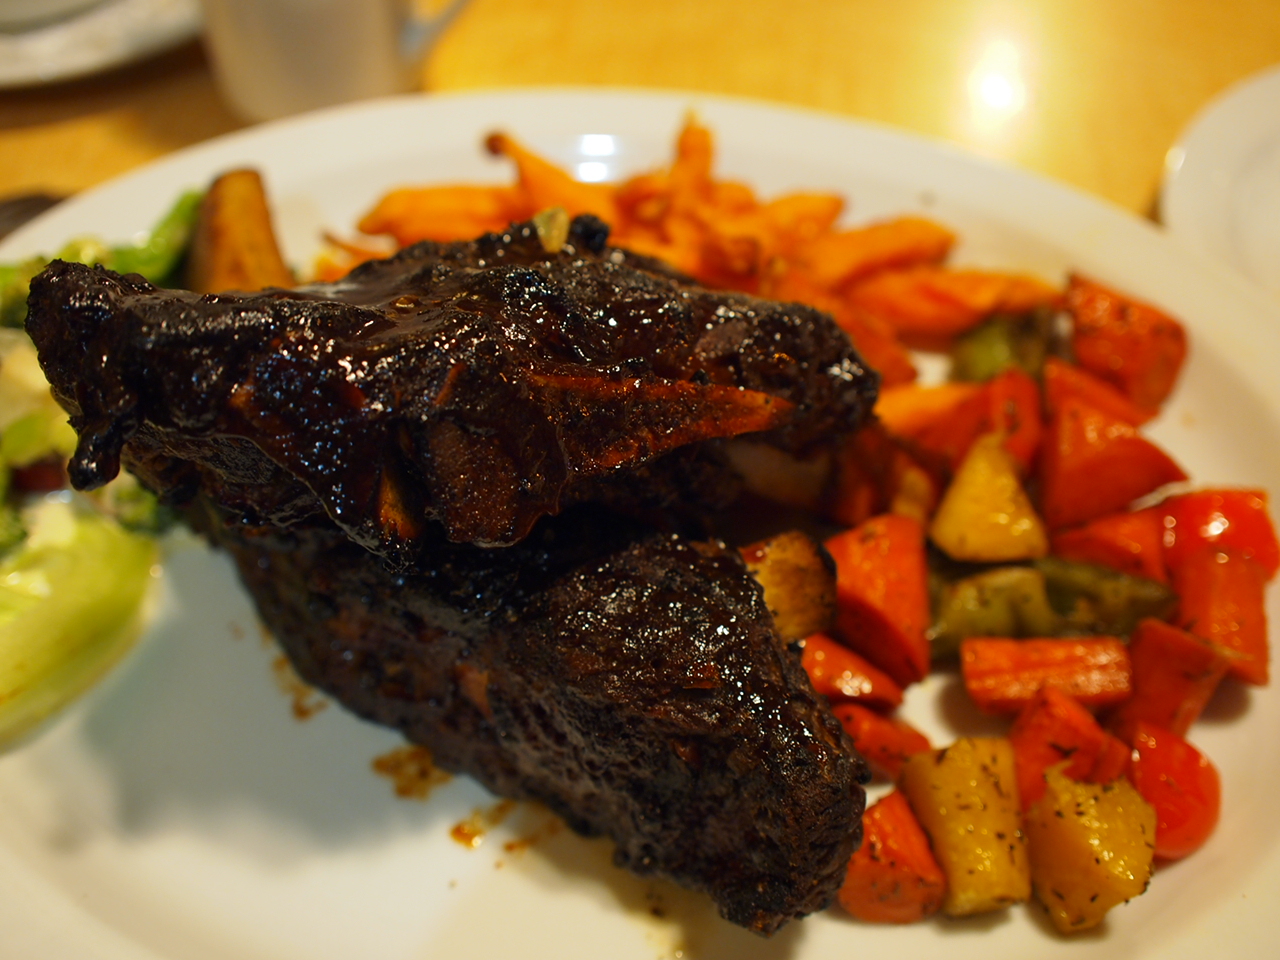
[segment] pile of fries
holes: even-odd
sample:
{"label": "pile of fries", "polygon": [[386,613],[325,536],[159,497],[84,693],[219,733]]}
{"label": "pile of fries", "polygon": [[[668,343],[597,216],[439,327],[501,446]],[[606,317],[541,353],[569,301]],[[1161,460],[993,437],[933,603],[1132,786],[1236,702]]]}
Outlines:
{"label": "pile of fries", "polygon": [[[950,230],[925,218],[903,217],[853,229],[836,228],[846,202],[837,194],[799,192],[762,202],[747,184],[713,178],[714,147],[711,132],[690,116],[678,136],[674,160],[668,168],[635,176],[619,184],[580,182],[503,133],[492,134],[485,143],[490,152],[513,160],[518,178],[511,186],[453,185],[404,188],[388,193],[358,224],[365,235],[389,235],[399,247],[427,239],[441,241],[470,239],[558,206],[571,216],[592,213],[611,226],[610,243],[663,260],[705,285],[813,305],[833,315],[887,386],[914,381],[917,372],[906,347],[937,347],[996,312],[1021,312],[1060,301],[1060,291],[1032,277],[948,268],[942,265],[956,238]],[[346,244],[320,264],[320,279],[336,279],[360,261],[380,254],[358,245]]]}

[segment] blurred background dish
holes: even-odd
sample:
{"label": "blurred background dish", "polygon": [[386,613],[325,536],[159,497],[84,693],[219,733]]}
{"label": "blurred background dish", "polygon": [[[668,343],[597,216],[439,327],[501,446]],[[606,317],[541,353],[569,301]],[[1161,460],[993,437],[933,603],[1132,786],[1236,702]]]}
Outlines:
{"label": "blurred background dish", "polygon": [[21,88],[71,79],[115,67],[163,51],[198,35],[201,19],[198,0],[104,0],[77,12],[75,7],[58,6],[57,13],[68,17],[18,30],[4,23],[0,27],[13,32],[0,32],[0,88]]}
{"label": "blurred background dish", "polygon": [[1160,218],[1177,239],[1240,272],[1275,293],[1280,293],[1280,66],[1274,66],[1232,86],[1203,109],[1188,126],[1168,153],[1160,206]]}

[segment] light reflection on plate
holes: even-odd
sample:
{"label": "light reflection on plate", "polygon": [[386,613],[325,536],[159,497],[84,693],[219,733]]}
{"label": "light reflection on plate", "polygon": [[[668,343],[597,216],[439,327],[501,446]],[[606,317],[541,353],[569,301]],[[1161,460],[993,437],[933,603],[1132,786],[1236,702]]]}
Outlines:
{"label": "light reflection on plate", "polygon": [[[1189,861],[1158,872],[1150,890],[1080,942],[1056,938],[1036,910],[1020,909],[976,920],[890,928],[860,926],[834,912],[793,925],[768,942],[720,922],[705,899],[613,870],[607,843],[582,841],[565,831],[507,852],[503,844],[542,831],[546,814],[524,808],[472,851],[449,840],[449,828],[494,800],[466,779],[454,779],[424,803],[397,800],[369,763],[399,740],[332,708],[299,725],[276,687],[247,602],[224,560],[189,545],[169,562],[170,611],[126,668],[42,741],[0,761],[0,922],[6,960],[86,955],[113,960],[321,960],[489,957],[513,951],[532,960],[754,957],[799,960],[885,953],[950,960],[1090,956],[1091,960],[1252,955],[1280,934],[1280,824],[1273,811],[1280,780],[1280,698],[1268,690],[1226,689],[1190,736],[1219,765],[1225,783],[1224,822],[1208,847]],[[685,112],[693,107],[716,133],[719,174],[752,183],[766,197],[791,189],[837,190],[849,197],[851,223],[908,211],[925,212],[960,230],[960,262],[1031,270],[1056,280],[1073,267],[1157,303],[1187,321],[1194,346],[1183,382],[1151,433],[1203,484],[1249,484],[1280,490],[1280,386],[1270,366],[1280,353],[1280,307],[1248,285],[1213,272],[1148,223],[1066,188],[896,133],[819,114],[692,94],[529,91],[379,101],[250,129],[183,152],[67,202],[0,244],[0,261],[56,247],[87,230],[120,239],[150,225],[180,190],[247,162],[264,172],[290,259],[305,265],[325,228],[344,233],[384,190],[404,183],[510,179],[510,169],[481,150],[483,135],[500,126],[560,164],[607,163],[611,178],[665,163]],[[909,692],[905,713],[942,745],[959,731],[989,730],[968,706],[955,678],[944,674]]]}

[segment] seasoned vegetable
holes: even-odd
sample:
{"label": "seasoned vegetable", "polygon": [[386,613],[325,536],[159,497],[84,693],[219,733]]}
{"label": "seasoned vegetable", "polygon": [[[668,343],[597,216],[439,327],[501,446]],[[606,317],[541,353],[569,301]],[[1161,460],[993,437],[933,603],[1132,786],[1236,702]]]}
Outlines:
{"label": "seasoned vegetable", "polygon": [[1171,392],[1186,355],[1186,334],[1181,324],[1155,307],[1119,293],[1076,274],[1069,278],[1066,301],[1073,320],[1072,348],[1080,366],[1116,386],[1139,407],[1155,412]]}
{"label": "seasoned vegetable", "polygon": [[813,539],[799,531],[788,531],[742,548],[741,552],[748,569],[763,589],[766,603],[781,635],[788,639],[800,639],[831,627],[836,611],[835,575],[830,559]]}
{"label": "seasoned vegetable", "polygon": [[1052,767],[1063,766],[1063,772],[1072,779],[1106,782],[1118,775],[1112,768],[1111,740],[1087,709],[1071,697],[1052,686],[1043,686],[1018,716],[1008,736],[1014,751],[1021,803],[1024,810],[1041,797],[1045,788],[1045,773]]}
{"label": "seasoned vegetable", "polygon": [[929,527],[929,535],[934,544],[953,559],[978,562],[1005,562],[1043,557],[1048,551],[1048,536],[1020,483],[1014,460],[1004,448],[1002,433],[989,433],[975,441],[946,491]]}
{"label": "seasoned vegetable", "polygon": [[1040,464],[1042,516],[1052,530],[1074,526],[1126,508],[1131,502],[1167,484],[1187,479],[1186,473],[1167,454],[1127,422],[1070,396],[1053,413],[1042,445]]}
{"label": "seasoned vegetable", "polygon": [[864,757],[876,772],[891,780],[896,779],[907,759],[914,754],[932,749],[928,738],[901,718],[884,716],[857,703],[848,702],[837,705],[833,710],[848,734],[854,746]]}
{"label": "seasoned vegetable", "polygon": [[72,240],[52,257],[33,257],[16,264],[0,265],[0,326],[20,327],[26,316],[26,302],[29,281],[54,258],[89,264],[98,263],[122,273],[138,273],[153,282],[163,285],[172,281],[190,240],[202,194],[196,190],[183,194],[143,239],[134,244],[109,246],[97,238],[87,237]]}
{"label": "seasoned vegetable", "polygon": [[875,517],[858,527],[830,538],[825,545],[837,564],[837,630],[841,640],[904,687],[925,677],[929,665],[929,649],[925,634],[930,619],[923,531],[919,522],[904,516],[886,515]]}
{"label": "seasoned vegetable", "polygon": [[943,910],[950,916],[962,916],[996,910],[1027,899],[1030,894],[1030,878],[1012,750],[1008,740],[997,738],[966,738],[941,751],[915,754],[906,761],[898,784],[929,837],[948,884]]}
{"label": "seasoned vegetable", "polygon": [[[1050,348],[1054,322],[1053,312],[1047,308],[1021,314],[994,316],[957,338],[950,351],[952,363],[950,377],[960,381],[985,381],[1014,368],[1036,379],[1040,376]],[[1058,297],[1056,291],[1051,291],[1050,304]]]}
{"label": "seasoned vegetable", "polygon": [[1099,517],[1082,526],[1057,533],[1051,539],[1051,554],[1063,559],[1107,567],[1129,575],[1163,583],[1169,582],[1165,564],[1163,541],[1165,531],[1162,512],[1158,507]]}
{"label": "seasoned vegetable", "polygon": [[1105,567],[1069,561],[1052,555],[1036,561],[1035,567],[1044,575],[1049,602],[1065,621],[1064,627],[1074,632],[1128,636],[1143,617],[1164,618],[1171,614],[1177,603],[1177,596],[1168,586],[1154,581],[1126,575]]}
{"label": "seasoned vegetable", "polygon": [[1232,651],[1235,655],[1228,669],[1230,674],[1247,683],[1265,686],[1269,680],[1269,643],[1265,605],[1266,571],[1262,565],[1233,553],[1208,549],[1192,554],[1170,569],[1173,588],[1179,595],[1177,623],[1185,629]]}
{"label": "seasoned vegetable", "polygon": [[97,681],[132,646],[140,627],[143,603],[158,554],[154,541],[128,533],[97,513],[77,511],[71,503],[57,499],[40,502],[25,519],[31,532],[25,544],[0,562],[0,747],[10,746]]}
{"label": "seasoned vegetable", "polygon": [[273,286],[293,286],[294,279],[283,259],[275,235],[261,177],[252,169],[239,169],[223,174],[214,181],[200,204],[187,270],[186,285],[197,292],[214,293],[233,290],[249,292]]}
{"label": "seasoned vegetable", "polygon": [[850,860],[845,880],[838,894],[839,903],[857,919],[874,923],[912,923],[936,913],[941,908],[946,884],[945,877],[930,849],[928,839],[903,795],[895,790],[867,809],[863,817],[863,842]]}
{"label": "seasoned vegetable", "polygon": [[903,691],[889,676],[849,649],[822,634],[813,634],[805,640],[802,663],[816,691],[834,702],[852,700],[872,708],[892,709],[902,704]]}
{"label": "seasoned vegetable", "polygon": [[1039,570],[1024,565],[994,568],[953,582],[942,583],[934,594],[934,622],[929,632],[932,655],[935,659],[953,655],[964,638],[976,636],[1017,637],[1054,636],[1060,621],[1047,599],[1044,576]]}
{"label": "seasoned vegetable", "polygon": [[1045,905],[1056,928],[1065,934],[1097,926],[1111,908],[1144,892],[1151,876],[1156,819],[1154,811],[1128,782],[1122,779],[1103,785],[1077,783],[1057,768],[1047,771],[1045,794],[1027,810],[1026,828],[1035,896]]}
{"label": "seasoned vegetable", "polygon": [[960,650],[961,667],[966,690],[979,709],[989,713],[1017,713],[1025,707],[1043,686],[1053,686],[1084,704],[1095,707],[1113,705],[1126,699],[1132,692],[1132,670],[1126,645],[1115,637],[1013,640],[998,638],[970,638],[963,641]]}
{"label": "seasoned vegetable", "polygon": [[1153,509],[1160,514],[1164,536],[1165,561],[1172,567],[1179,565],[1184,559],[1206,548],[1236,555],[1260,564],[1269,580],[1280,568],[1280,545],[1269,513],[1268,498],[1265,491],[1245,489],[1208,489],[1169,498]]}
{"label": "seasoned vegetable", "polygon": [[1110,714],[1108,724],[1113,730],[1127,731],[1138,721],[1146,721],[1182,736],[1200,714],[1227,672],[1234,657],[1229,650],[1164,622],[1149,617],[1140,622],[1131,639],[1129,651],[1133,669],[1133,695]]}

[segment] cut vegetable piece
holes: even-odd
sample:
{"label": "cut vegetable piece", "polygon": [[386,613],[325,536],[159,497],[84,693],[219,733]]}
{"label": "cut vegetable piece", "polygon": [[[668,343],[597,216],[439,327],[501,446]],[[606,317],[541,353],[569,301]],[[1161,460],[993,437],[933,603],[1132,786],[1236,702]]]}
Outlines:
{"label": "cut vegetable piece", "polygon": [[873,923],[912,923],[934,914],[941,908],[946,886],[945,877],[930,848],[928,839],[903,795],[895,790],[867,809],[863,817],[863,842],[849,862],[845,880],[838,894],[840,904],[857,919]]}
{"label": "cut vegetable piece", "polygon": [[1056,767],[1073,780],[1082,781],[1090,777],[1104,748],[1107,736],[1092,714],[1073,698],[1051,686],[1043,686],[1018,715],[1009,735],[1014,754],[1022,808],[1026,810],[1044,794],[1046,772]]}
{"label": "cut vegetable piece", "polygon": [[1070,527],[1107,514],[1119,512],[1135,500],[1169,483],[1187,479],[1187,475],[1164,451],[1140,435],[1133,426],[1073,397],[1063,401],[1051,420],[1041,448],[1042,515],[1052,530]]}
{"label": "cut vegetable piece", "polygon": [[964,738],[942,751],[918,753],[907,760],[898,783],[927,835],[948,883],[942,910],[950,916],[963,916],[996,910],[1027,899],[1030,894],[1030,877],[1011,744],[1000,738]]}
{"label": "cut vegetable piece", "polygon": [[485,147],[492,154],[507,157],[516,163],[518,175],[518,188],[523,195],[525,208],[534,212],[553,207],[563,207],[571,218],[584,213],[594,214],[611,225],[619,220],[612,185],[575,180],[567,173],[526,148],[512,137],[503,133],[495,133],[486,138]]}
{"label": "cut vegetable piece", "polygon": [[1230,552],[1206,548],[1181,558],[1179,564],[1170,570],[1173,588],[1179,596],[1177,623],[1186,630],[1234,652],[1236,656],[1228,669],[1229,674],[1253,685],[1267,685],[1269,678],[1269,645],[1265,607],[1266,569],[1260,564]]}
{"label": "cut vegetable piece", "polygon": [[1168,582],[1163,546],[1164,532],[1163,514],[1160,508],[1147,508],[1142,510],[1113,514],[1093,520],[1083,526],[1055,533],[1051,538],[1050,549],[1053,554],[1068,560],[1104,566],[1129,575],[1164,583]]}
{"label": "cut vegetable piece", "polygon": [[1049,599],[1055,610],[1064,620],[1063,628],[1075,634],[1089,633],[1128,636],[1143,617],[1164,618],[1172,614],[1177,603],[1177,596],[1166,584],[1121,573],[1111,568],[1049,556],[1036,561],[1034,566],[1044,574]]}
{"label": "cut vegetable piece", "polygon": [[[1107,719],[1108,726],[1117,731],[1129,731],[1136,722],[1145,721],[1183,736],[1202,711],[1229,668],[1234,656],[1223,647],[1159,620],[1148,618],[1139,623],[1130,641],[1129,652],[1133,670],[1133,696],[1115,709]],[[1132,733],[1127,733],[1122,739],[1132,740]]]}
{"label": "cut vegetable piece", "polygon": [[800,531],[788,531],[752,544],[740,549],[748,570],[764,590],[764,598],[779,633],[787,640],[801,639],[819,631],[829,629],[835,617],[835,579],[831,561],[816,541]]}
{"label": "cut vegetable piece", "polygon": [[1178,565],[1184,557],[1198,552],[1205,547],[1213,547],[1257,562],[1270,580],[1280,568],[1280,547],[1270,515],[1267,491],[1252,489],[1209,489],[1169,498],[1154,509],[1162,514],[1164,557],[1170,567]]}
{"label": "cut vegetable piece", "polygon": [[942,498],[929,529],[932,542],[954,560],[982,562],[1003,562],[1041,557],[1048,552],[1048,537],[1020,483],[1015,461],[1005,449],[1003,433],[991,433],[978,438],[973,444]]}
{"label": "cut vegetable piece", "polygon": [[1134,786],[1147,802],[1155,808],[1157,823],[1155,834],[1155,855],[1163,859],[1179,859],[1192,853],[1205,843],[1218,823],[1221,803],[1221,788],[1219,775],[1214,765],[1188,742],[1171,732],[1140,721],[1135,728],[1130,774]]}
{"label": "cut vegetable piece", "polygon": [[1033,884],[1037,898],[1045,905],[1058,932],[1071,933],[1096,927],[1111,908],[1146,891],[1153,868],[1152,841],[1157,832],[1155,811],[1132,786],[1122,779],[1106,785],[1083,784],[1074,781],[1055,768],[1048,772],[1045,795],[1028,810],[1026,828]]}
{"label": "cut vegetable piece", "polygon": [[913,439],[925,428],[954,411],[961,403],[976,396],[983,388],[978,384],[953,382],[934,386],[923,386],[913,383],[882,389],[877,399],[874,412],[886,429],[900,437]]}
{"label": "cut vegetable piece", "polygon": [[1059,619],[1048,602],[1043,574],[1034,568],[1023,566],[1010,566],[992,569],[945,585],[934,593],[934,622],[928,634],[934,659],[952,655],[958,651],[961,640],[973,636],[1026,637],[1055,635]]}
{"label": "cut vegetable piece", "polygon": [[1123,295],[1078,275],[1071,275],[1065,301],[1074,321],[1072,343],[1074,353],[1080,366],[1117,387],[1138,406],[1152,412],[1157,411],[1173,388],[1186,355],[1186,335],[1181,323],[1150,305]]}
{"label": "cut vegetable piece", "polygon": [[997,315],[958,337],[949,350],[952,362],[950,374],[953,380],[986,381],[1013,369],[1036,379],[1041,376],[1052,338],[1054,318],[1051,309],[1038,309],[1021,315]]}
{"label": "cut vegetable piece", "polygon": [[823,634],[816,633],[806,638],[802,658],[802,663],[816,691],[834,702],[853,700],[872,708],[893,709],[902,703],[903,691],[888,675],[874,667],[862,657]]}
{"label": "cut vegetable piece", "polygon": [[400,189],[389,192],[358,222],[358,230],[369,235],[391,234],[400,248],[424,240],[443,242],[471,239],[488,232],[499,232],[513,222],[527,219],[536,211],[528,210],[516,188],[507,186],[449,185],[445,186]]}
{"label": "cut vegetable piece", "polygon": [[1000,638],[971,638],[962,642],[960,653],[961,667],[966,690],[980,709],[993,714],[1017,713],[1026,707],[1042,687],[1052,686],[1087,706],[1098,707],[1113,705],[1126,699],[1132,693],[1131,664],[1125,644],[1114,636],[1089,638],[1012,640]]}
{"label": "cut vegetable piece", "polygon": [[875,771],[891,781],[897,779],[906,760],[912,755],[932,749],[928,739],[919,731],[905,721],[895,717],[886,717],[856,703],[844,703],[835,706],[832,711],[844,727],[857,751],[865,758]]}
{"label": "cut vegetable piece", "polygon": [[261,176],[254,169],[237,169],[219,176],[210,187],[201,202],[186,266],[187,287],[201,293],[216,293],[228,291],[252,292],[271,287],[291,287],[295,281],[282,256],[272,224],[272,217]]}
{"label": "cut vegetable piece", "polygon": [[929,649],[925,634],[930,621],[923,529],[918,521],[902,516],[882,515],[829,539],[825,545],[837,564],[837,631],[840,639],[903,687],[923,679],[928,670]]}
{"label": "cut vegetable piece", "polygon": [[1087,778],[1090,783],[1109,783],[1126,775],[1129,767],[1132,749],[1126,742],[1108,733],[1104,733],[1104,743],[1094,766]]}
{"label": "cut vegetable piece", "polygon": [[1113,385],[1081,368],[1056,357],[1048,357],[1044,362],[1043,377],[1046,410],[1051,414],[1057,411],[1068,398],[1075,399],[1136,427],[1149,421],[1155,416],[1154,412],[1140,407]]}
{"label": "cut vegetable piece", "polygon": [[124,532],[117,524],[94,514],[78,514],[71,504],[46,500],[23,517],[31,533],[25,544],[5,557],[0,567],[0,748],[9,747],[91,687],[130,649],[139,632],[143,600],[152,581],[150,571],[158,556],[155,541]]}

